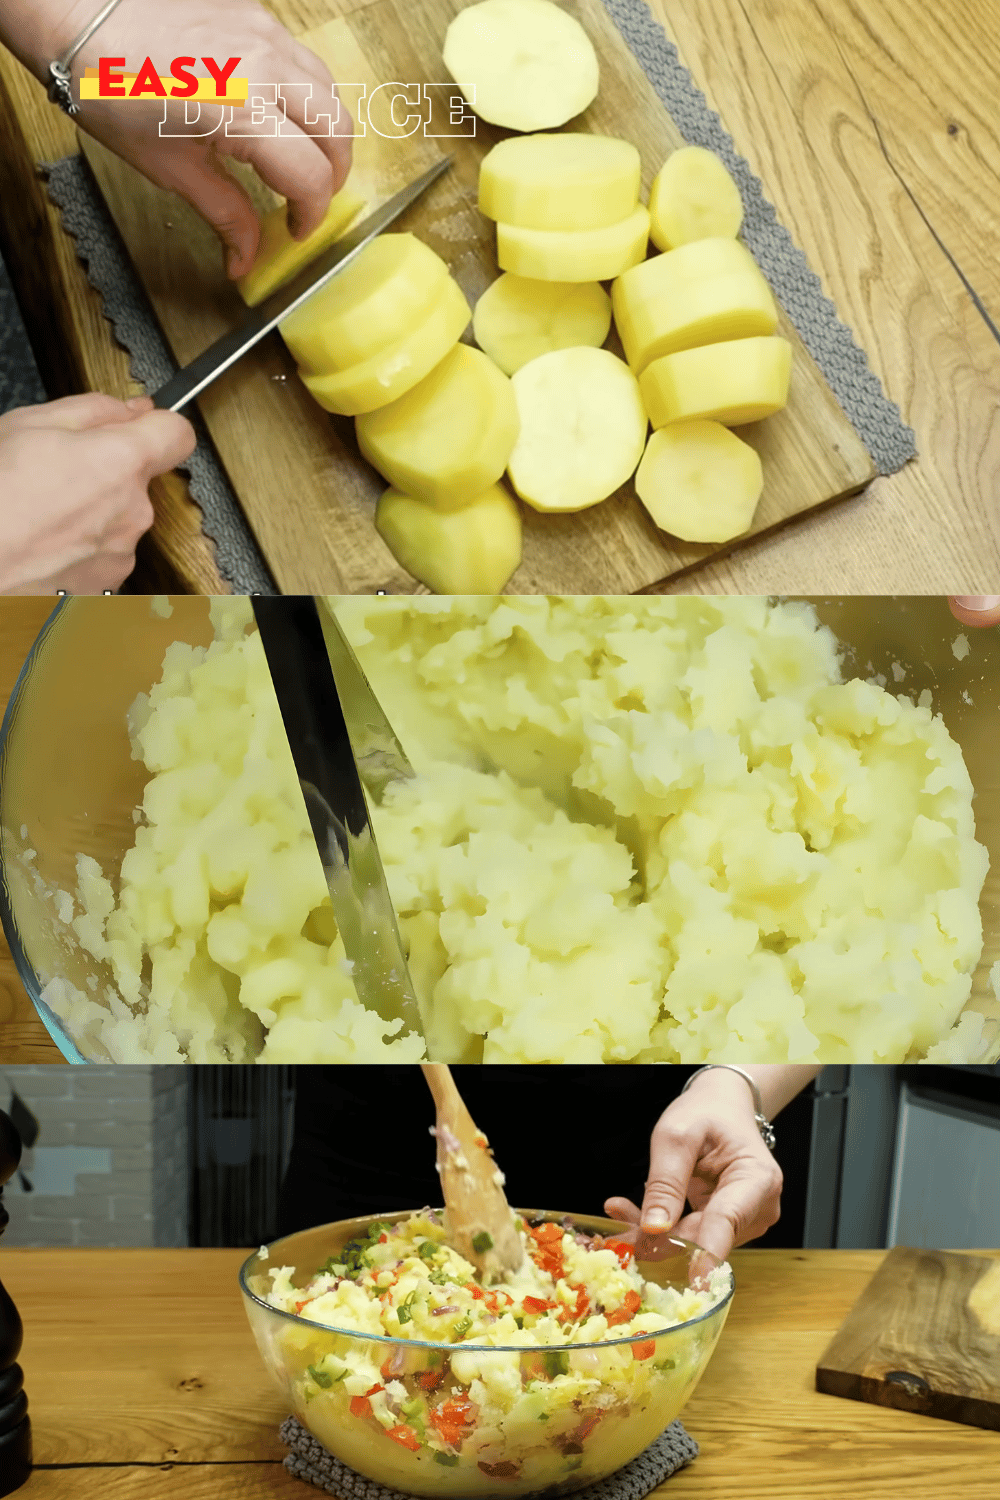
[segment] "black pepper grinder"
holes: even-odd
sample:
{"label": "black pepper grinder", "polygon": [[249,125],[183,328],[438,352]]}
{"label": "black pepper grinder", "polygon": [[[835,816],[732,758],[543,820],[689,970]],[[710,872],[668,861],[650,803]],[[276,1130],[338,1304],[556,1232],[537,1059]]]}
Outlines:
{"label": "black pepper grinder", "polygon": [[[4,1287],[0,1283],[0,1496],[11,1494],[26,1482],[32,1470],[32,1453],[30,1419],[27,1413],[27,1398],[23,1389],[23,1372],[16,1361],[22,1345],[23,1327],[16,1306]],[[2,1199],[2,1188],[17,1169],[21,1156],[21,1140],[8,1115],[0,1110],[0,1236],[10,1220]]]}

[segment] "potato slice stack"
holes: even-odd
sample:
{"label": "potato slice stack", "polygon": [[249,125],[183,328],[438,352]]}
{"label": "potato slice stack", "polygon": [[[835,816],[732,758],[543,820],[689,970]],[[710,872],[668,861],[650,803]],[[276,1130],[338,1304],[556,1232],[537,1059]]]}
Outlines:
{"label": "potato slice stack", "polygon": [[334,414],[355,416],[360,451],[392,486],[379,500],[375,524],[392,552],[407,570],[436,592],[493,593],[502,589],[521,560],[521,517],[511,497],[497,487],[519,432],[517,410],[509,379],[482,353],[459,342],[471,320],[470,307],[443,260],[413,235],[384,233],[280,326],[282,335],[296,361],[302,381],[319,404]]}
{"label": "potato slice stack", "polygon": [[524,278],[559,283],[590,283],[610,280],[645,259],[649,235],[649,211],[639,203],[641,164],[638,151],[630,143],[607,136],[567,133],[518,136],[499,143],[482,160],[479,182],[479,210],[497,223],[497,257],[500,268]]}

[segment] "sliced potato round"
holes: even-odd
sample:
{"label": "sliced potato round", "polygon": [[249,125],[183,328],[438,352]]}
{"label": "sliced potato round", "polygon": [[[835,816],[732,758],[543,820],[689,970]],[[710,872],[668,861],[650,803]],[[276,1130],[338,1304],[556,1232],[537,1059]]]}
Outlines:
{"label": "sliced potato round", "polygon": [[518,434],[519,420],[511,382],[483,352],[458,343],[429,376],[401,399],[368,415],[359,416],[356,426],[358,441],[364,456],[398,491],[446,510],[461,506],[484,493],[503,473]]}
{"label": "sliced potato round", "polygon": [[502,223],[497,223],[497,254],[500,268],[529,279],[574,283],[610,280],[644,260],[648,246],[649,217],[647,208],[639,206],[623,221],[597,229],[570,231],[526,229]]}
{"label": "sliced potato round", "polygon": [[758,337],[698,347],[665,356],[652,362],[640,377],[640,389],[654,430],[679,420],[712,420],[730,427],[766,419],[788,405],[792,352],[790,343],[782,337]]}
{"label": "sliced potato round", "polygon": [[640,374],[655,358],[701,345],[774,334],[779,316],[769,285],[749,251],[736,239],[716,238],[689,244],[651,258],[625,272],[612,287],[613,316],[630,366]]}
{"label": "sliced potato round", "polygon": [[658,250],[667,251],[688,243],[717,237],[736,238],[743,220],[743,205],[739,188],[722,161],[714,152],[694,145],[678,149],[670,156],[652,184],[649,203],[651,219],[650,237]]}
{"label": "sliced potato round", "polygon": [[507,469],[517,494],[538,511],[581,511],[606,499],[631,477],[642,454],[648,424],[637,380],[625,364],[608,350],[578,348],[548,353],[521,368],[511,379],[522,426]]}
{"label": "sliced potato round", "polygon": [[260,246],[257,259],[251,271],[237,280],[236,286],[246,304],[252,307],[257,305],[343,235],[365,207],[365,200],[351,188],[345,187],[333,197],[322,224],[303,241],[294,241],[287,228],[287,204],[278,206],[263,217]]}
{"label": "sliced potato round", "polygon": [[479,209],[488,218],[519,227],[546,230],[584,230],[610,226],[628,217],[639,204],[641,162],[638,150],[627,141],[605,136],[569,132],[509,138],[495,145],[482,161],[479,180]]}
{"label": "sliced potato round", "polygon": [[390,488],[380,497],[375,514],[375,526],[401,566],[422,584],[439,594],[499,594],[520,565],[522,552],[522,521],[517,505],[501,486],[496,485],[459,509],[446,511]]}
{"label": "sliced potato round", "polygon": [[344,371],[326,375],[300,374],[306,387],[321,406],[336,414],[357,415],[376,411],[398,400],[425,378],[444,358],[461,337],[471,319],[470,309],[458,285],[449,279],[445,283],[436,303],[425,318],[395,343]]}
{"label": "sliced potato round", "polygon": [[476,304],[473,326],[475,338],[481,349],[509,376],[541,354],[572,347],[600,347],[608,336],[611,322],[611,300],[598,283],[560,283],[532,280],[504,273],[487,290]]}
{"label": "sliced potato round", "polygon": [[450,279],[449,267],[436,253],[412,234],[383,234],[378,237],[348,266],[281,323],[279,330],[301,371],[313,376],[346,371],[393,345],[425,319]]}
{"label": "sliced potato round", "polygon": [[725,542],[748,531],[763,489],[762,465],[756,451],[721,424],[707,421],[677,422],[652,434],[635,477],[636,493],[658,527],[685,541],[704,543]]}
{"label": "sliced potato round", "polygon": [[530,132],[558,127],[585,110],[596,99],[599,87],[599,66],[595,51],[581,24],[550,0],[487,0],[461,10],[447,29],[442,60],[466,99],[483,120],[512,130]]}

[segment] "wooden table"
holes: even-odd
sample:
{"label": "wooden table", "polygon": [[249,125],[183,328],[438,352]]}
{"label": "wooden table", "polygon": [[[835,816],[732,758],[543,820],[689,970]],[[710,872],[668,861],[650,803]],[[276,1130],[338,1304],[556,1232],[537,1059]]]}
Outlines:
{"label": "wooden table", "polygon": [[[277,1429],[287,1410],[266,1376],[240,1305],[236,1276],[245,1250],[64,1250],[10,1250],[2,1254],[3,1278],[21,1311],[26,1331],[22,1360],[35,1436],[36,1470],[22,1493],[36,1500],[226,1500],[307,1499],[310,1492],[285,1474]],[[682,1418],[703,1450],[698,1461],[656,1492],[662,1497],[716,1500],[870,1500],[907,1500],[915,1494],[942,1500],[985,1500],[996,1495],[1000,1434],[815,1393],[815,1361],[880,1262],[880,1251],[743,1251],[733,1257],[738,1291],[722,1341]]]}
{"label": "wooden table", "polygon": [[[763,7],[721,0],[648,0],[751,166],[918,437],[920,459],[898,475],[875,482],[868,493],[704,566],[671,587],[683,592],[993,592],[1000,574],[1000,423],[1000,274],[994,249],[1000,229],[1000,145],[993,125],[1000,49],[987,0],[948,0],[930,13],[915,0],[785,0]],[[8,55],[0,56],[0,248],[9,264],[47,385],[53,395],[97,387],[120,394],[129,389],[127,367],[33,167],[76,150],[70,122],[45,104],[41,89]],[[210,593],[223,588],[199,515],[174,475],[156,486],[157,523],[143,556],[140,585]],[[366,0],[271,0],[271,8],[298,32],[324,17],[360,9]]]}

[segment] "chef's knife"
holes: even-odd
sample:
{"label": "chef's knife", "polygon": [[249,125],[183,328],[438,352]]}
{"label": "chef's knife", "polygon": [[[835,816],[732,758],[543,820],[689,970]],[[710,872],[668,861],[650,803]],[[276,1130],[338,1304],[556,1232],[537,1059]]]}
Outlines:
{"label": "chef's knife", "polygon": [[224,335],[186,367],[177,372],[152,398],[156,408],[179,411],[275,328],[285,318],[355,259],[364,248],[400,216],[451,165],[451,158],[442,158],[422,176],[396,194],[365,220],[310,263],[290,281],[253,309],[239,327]]}
{"label": "chef's knife", "polygon": [[336,922],[352,969],[352,979],[360,1002],[388,1022],[401,1017],[405,1025],[397,1035],[422,1034],[422,1024],[397,925],[315,600],[307,595],[252,599],[254,612],[300,784],[327,881]]}

